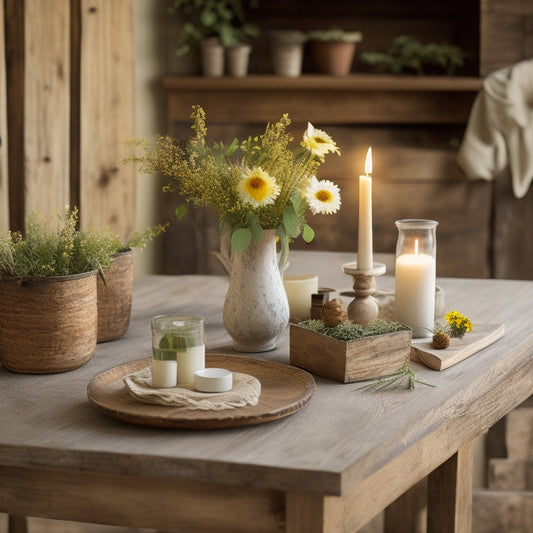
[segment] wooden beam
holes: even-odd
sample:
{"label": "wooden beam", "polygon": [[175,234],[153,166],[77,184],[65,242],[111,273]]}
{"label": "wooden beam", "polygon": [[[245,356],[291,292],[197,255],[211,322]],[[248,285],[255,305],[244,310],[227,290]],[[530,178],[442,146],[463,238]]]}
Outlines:
{"label": "wooden beam", "polygon": [[4,2],[0,2],[0,232],[7,232],[9,228],[9,192],[8,169],[8,138],[7,119],[6,64],[5,60],[6,52],[5,39]]}
{"label": "wooden beam", "polygon": [[470,533],[472,524],[472,479],[473,465],[472,442],[468,442],[454,455],[428,476],[428,533]]}

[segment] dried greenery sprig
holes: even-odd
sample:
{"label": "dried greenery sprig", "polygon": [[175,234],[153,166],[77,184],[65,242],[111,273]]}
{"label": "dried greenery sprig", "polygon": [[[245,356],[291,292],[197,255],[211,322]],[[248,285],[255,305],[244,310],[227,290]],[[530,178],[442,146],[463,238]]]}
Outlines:
{"label": "dried greenery sprig", "polygon": [[409,390],[413,390],[416,383],[431,387],[435,387],[435,385],[416,379],[415,373],[410,366],[410,358],[407,357],[401,369],[397,372],[391,375],[371,381],[371,382],[355,390],[379,390],[391,388],[398,386],[402,386]]}

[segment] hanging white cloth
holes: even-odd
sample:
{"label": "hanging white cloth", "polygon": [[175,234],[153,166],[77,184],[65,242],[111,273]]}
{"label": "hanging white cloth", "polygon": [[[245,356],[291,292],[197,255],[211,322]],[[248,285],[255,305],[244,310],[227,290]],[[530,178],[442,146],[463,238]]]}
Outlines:
{"label": "hanging white cloth", "polygon": [[470,178],[492,180],[509,165],[512,178],[513,193],[517,199],[525,196],[533,179],[533,58],[494,72],[484,80],[483,87],[474,102],[465,133],[458,154],[458,163]]}

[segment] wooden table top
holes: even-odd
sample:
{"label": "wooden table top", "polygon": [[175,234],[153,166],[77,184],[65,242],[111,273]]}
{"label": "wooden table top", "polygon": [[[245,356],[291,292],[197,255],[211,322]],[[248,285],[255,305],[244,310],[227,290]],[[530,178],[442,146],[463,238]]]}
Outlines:
{"label": "wooden table top", "polygon": [[[455,309],[471,318],[474,323],[505,323],[506,335],[488,348],[453,367],[440,372],[412,363],[418,379],[437,385],[433,388],[418,385],[414,391],[395,390],[382,392],[357,391],[359,384],[341,384],[316,376],[317,390],[307,407],[286,418],[256,426],[220,430],[196,431],[143,428],[120,422],[97,411],[87,400],[87,384],[95,375],[123,363],[151,356],[150,317],[160,313],[204,314],[207,330],[207,350],[234,354],[222,322],[222,306],[228,282],[223,276],[149,276],[136,282],[131,324],[123,339],[98,345],[93,358],[84,366],[68,373],[36,376],[12,373],[0,367],[0,466],[36,467],[191,480],[291,491],[309,491],[335,495],[369,483],[373,474],[398,461],[435,467],[428,458],[428,446],[437,451],[440,457],[451,456],[463,443],[471,440],[531,394],[533,387],[533,281],[450,279],[437,280],[446,293],[446,310]],[[276,351],[252,356],[288,364],[288,328]],[[336,290],[350,289],[350,280],[341,273]],[[378,287],[391,286],[393,279],[386,276],[377,279]]]}

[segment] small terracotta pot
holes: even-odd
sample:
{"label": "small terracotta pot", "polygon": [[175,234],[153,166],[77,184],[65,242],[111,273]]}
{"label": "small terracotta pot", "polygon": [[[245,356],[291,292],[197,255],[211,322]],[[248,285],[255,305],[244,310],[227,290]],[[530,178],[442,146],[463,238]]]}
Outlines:
{"label": "small terracotta pot", "polygon": [[77,368],[89,361],[95,351],[97,335],[97,308],[96,271],[88,273],[68,276],[33,278],[21,282],[14,280],[0,280],[0,361],[5,368],[14,372],[40,374],[62,372]]}
{"label": "small terracotta pot", "polygon": [[339,76],[347,76],[350,72],[356,48],[356,43],[352,42],[319,41],[315,40],[311,42],[311,49],[316,69],[318,73]]}
{"label": "small terracotta pot", "polygon": [[98,276],[97,287],[98,331],[97,339],[98,343],[118,339],[125,334],[129,326],[131,311],[133,287],[133,250],[126,251],[115,254],[110,268],[104,272],[105,284],[100,275]]}

